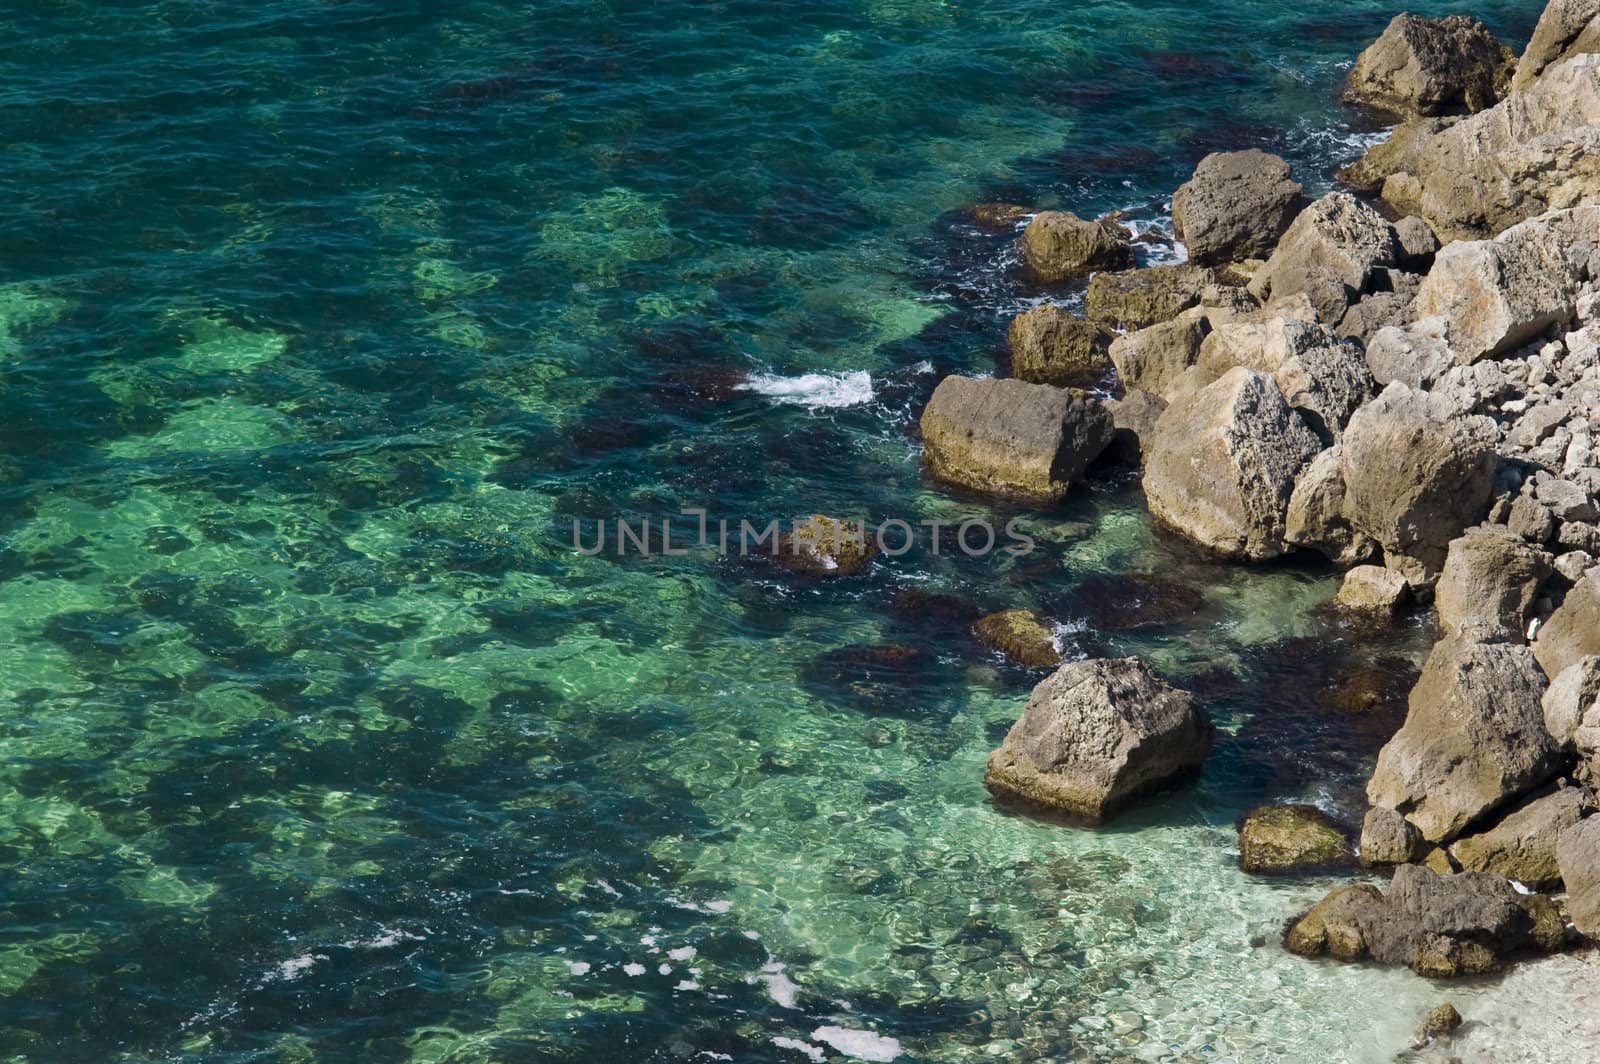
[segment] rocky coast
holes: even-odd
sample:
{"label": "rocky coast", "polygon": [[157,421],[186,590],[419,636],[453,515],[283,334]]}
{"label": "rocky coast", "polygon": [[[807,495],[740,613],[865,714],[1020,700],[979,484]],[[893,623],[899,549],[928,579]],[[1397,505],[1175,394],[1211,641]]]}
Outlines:
{"label": "rocky coast", "polygon": [[[1473,18],[1400,16],[1354,61],[1345,99],[1399,125],[1339,176],[1340,188],[1313,200],[1285,160],[1258,150],[1209,155],[1170,200],[1185,263],[1135,269],[1134,235],[1116,218],[985,205],[987,215],[1019,219],[1019,269],[1045,293],[1082,290],[1082,314],[1047,299],[1009,324],[1010,378],[946,377],[921,417],[925,470],[935,483],[1033,506],[1060,501],[1087,472],[1110,463],[1138,467],[1151,516],[1172,537],[1244,566],[1311,553],[1346,571],[1335,608],[1372,629],[1431,612],[1438,639],[1409,695],[1408,712],[1371,767],[1364,822],[1342,826],[1306,805],[1259,808],[1240,824],[1244,870],[1267,875],[1345,867],[1353,879],[1304,913],[1284,912],[1286,949],[1301,955],[1408,967],[1433,979],[1501,972],[1525,958],[1586,947],[1600,934],[1600,501],[1600,2],[1552,0],[1520,56]],[[1041,683],[988,764],[985,782],[998,800],[1096,821],[1202,770],[1214,733],[1201,700],[1170,686],[1138,659],[1070,661]]]}

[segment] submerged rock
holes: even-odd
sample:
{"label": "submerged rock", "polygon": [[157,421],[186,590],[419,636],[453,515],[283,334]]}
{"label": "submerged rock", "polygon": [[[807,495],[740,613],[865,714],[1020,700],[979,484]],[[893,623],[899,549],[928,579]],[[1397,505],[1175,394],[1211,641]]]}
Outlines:
{"label": "submerged rock", "polygon": [[1396,16],[1379,39],[1359,55],[1346,83],[1345,99],[1399,117],[1472,113],[1495,104],[1508,84],[1514,59],[1480,21],[1460,14],[1432,20],[1406,13]]}
{"label": "submerged rock", "polygon": [[1024,312],[1013,319],[1008,330],[1012,375],[1024,381],[1061,387],[1086,387],[1099,381],[1110,367],[1109,347],[1113,336],[1103,327],[1079,317],[1060,305],[1044,304]]}
{"label": "submerged rock", "polygon": [[1072,280],[1094,271],[1128,269],[1135,264],[1130,236],[1126,230],[1110,220],[1087,221],[1070,212],[1046,211],[1038,213],[1025,229],[1019,241],[1025,270],[1036,281],[1049,284]]}
{"label": "submerged rock", "polygon": [[1202,159],[1190,181],[1181,186],[1172,197],[1172,213],[1176,234],[1186,245],[1192,261],[1209,266],[1267,257],[1304,204],[1303,187],[1291,178],[1289,165],[1279,157],[1254,149],[1247,151],[1211,154]]}
{"label": "submerged rock", "polygon": [[974,623],[974,633],[981,643],[1004,654],[1021,665],[1032,667],[1054,666],[1061,662],[1061,651],[1056,641],[1054,629],[1049,619],[1031,610],[1023,609],[1012,609],[984,616]]}
{"label": "submerged rock", "polygon": [[1112,419],[1098,401],[1081,393],[1009,379],[981,379],[952,376],[941,381],[920,420],[926,467],[934,478],[987,494],[1045,503],[1059,500],[1110,442],[1113,431]]}
{"label": "submerged rock", "polygon": [[1257,808],[1246,815],[1239,827],[1240,864],[1243,871],[1250,873],[1283,873],[1308,871],[1355,863],[1355,857],[1344,832],[1335,821],[1313,805],[1275,805]]}
{"label": "submerged rock", "polygon": [[1435,646],[1411,695],[1406,723],[1381,751],[1366,791],[1371,805],[1401,812],[1427,842],[1450,842],[1500,805],[1553,779],[1565,767],[1560,747],[1545,729],[1541,701],[1546,684],[1529,648],[1446,639]]}
{"label": "submerged rock", "polygon": [[1552,951],[1563,945],[1564,929],[1557,907],[1544,895],[1522,895],[1503,877],[1480,873],[1441,875],[1419,865],[1409,864],[1399,867],[1386,895],[1366,883],[1339,888],[1289,925],[1285,937],[1286,949],[1304,956],[1329,955],[1346,962],[1369,959],[1389,965],[1404,965],[1429,978],[1445,978],[1486,974],[1500,970],[1519,953]]}
{"label": "submerged rock", "polygon": [[1158,421],[1149,446],[1144,484],[1152,515],[1160,522],[1221,555],[1246,559],[1274,558],[1286,552],[1285,517],[1297,474],[1320,449],[1320,442],[1286,401],[1273,379],[1253,370],[1234,368],[1208,387],[1179,394]]}
{"label": "submerged rock", "polygon": [[1035,687],[1023,713],[989,760],[984,783],[996,797],[1014,799],[1095,822],[1110,816],[1137,795],[1196,774],[1211,747],[1215,733],[1203,708],[1192,696],[1165,683],[1142,662],[1131,658],[1119,660],[1091,660],[1067,664]]}
{"label": "submerged rock", "polygon": [[788,568],[809,574],[836,576],[857,574],[867,568],[877,552],[875,538],[863,523],[846,521],[818,514],[798,524],[779,539],[778,560]]}
{"label": "submerged rock", "polygon": [[1576,787],[1566,787],[1521,806],[1487,831],[1458,839],[1449,848],[1450,855],[1463,870],[1495,873],[1535,889],[1553,889],[1561,880],[1556,853],[1557,843],[1563,832],[1594,810],[1593,793]]}
{"label": "submerged rock", "polygon": [[1200,304],[1207,288],[1216,282],[1215,272],[1202,267],[1189,265],[1167,265],[1121,272],[1099,272],[1091,280],[1086,293],[1085,315],[1093,321],[1106,323],[1124,329],[1137,330],[1169,321],[1184,311]]}
{"label": "submerged rock", "polygon": [[1013,229],[1032,213],[1029,208],[1020,205],[997,202],[975,204],[963,212],[977,224],[986,228],[1000,230]]}

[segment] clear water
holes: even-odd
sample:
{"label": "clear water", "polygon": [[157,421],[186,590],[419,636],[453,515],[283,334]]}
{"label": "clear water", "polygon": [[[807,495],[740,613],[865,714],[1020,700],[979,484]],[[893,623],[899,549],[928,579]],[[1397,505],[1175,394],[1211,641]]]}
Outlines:
{"label": "clear water", "polygon": [[[941,372],[992,370],[1007,314],[1041,296],[1010,276],[1009,241],[954,212],[980,200],[1112,210],[1159,230],[1164,200],[1204,151],[1261,144],[1286,154],[1315,188],[1372,133],[1331,101],[1341,68],[1394,12],[1385,4],[836,0],[802,3],[59,3],[14,5],[0,35],[0,633],[0,1052],[14,1060],[407,1061],[817,1059],[869,1031],[853,1051],[916,1060],[1389,1060],[1442,991],[1408,975],[1301,962],[1278,948],[1280,924],[1329,883],[1248,880],[1233,865],[1234,818],[1257,802],[1302,797],[1352,817],[1365,765],[1394,723],[1422,627],[1377,642],[1330,619],[1326,569],[1216,567],[1151,534],[1135,484],[1102,478],[1033,523],[1039,552],[974,560],[926,546],[854,578],[812,583],[738,560],[576,556],[571,521],[706,508],[715,516],[1014,517],[923,485],[911,425]],[[894,607],[906,589],[1050,612],[1075,653],[1138,653],[1208,698],[1224,734],[1202,783],[1149,803],[1107,830],[1085,832],[1004,814],[985,801],[981,764],[1039,676],[987,656],[939,609]],[[1465,1056],[1542,1059],[1596,1021],[1583,958],[1528,968],[1502,983],[1448,989],[1471,1020]],[[1526,34],[1537,2],[1476,4],[1501,33]],[[1329,693],[1365,667],[1385,699],[1353,712]],[[912,664],[886,665],[871,646],[912,644]],[[1177,613],[1129,611],[1154,598]]]}

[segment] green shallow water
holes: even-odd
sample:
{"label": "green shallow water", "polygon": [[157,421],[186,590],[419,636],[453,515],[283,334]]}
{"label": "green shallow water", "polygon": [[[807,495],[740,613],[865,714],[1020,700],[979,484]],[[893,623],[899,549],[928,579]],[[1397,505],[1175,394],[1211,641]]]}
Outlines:
{"label": "green shallow water", "polygon": [[[940,373],[992,371],[1008,314],[1045,295],[1016,283],[1008,243],[953,212],[984,199],[1129,213],[1160,232],[1165,198],[1205,151],[1261,144],[1285,154],[1314,188],[1374,133],[1331,101],[1342,67],[1394,12],[1364,3],[687,3],[39,4],[9,14],[1,57],[0,474],[0,1053],[17,1060],[406,1061],[824,1059],[850,1030],[895,1040],[901,1060],[1390,1060],[1441,991],[1409,975],[1299,962],[1277,947],[1278,928],[1329,882],[1249,880],[1235,870],[1233,821],[1254,803],[1296,797],[1355,817],[1366,764],[1394,724],[1425,629],[1376,640],[1338,625],[1327,569],[1217,567],[1152,534],[1135,485],[1099,478],[1048,515],[997,510],[923,485],[911,425]],[[1206,697],[1224,733],[1203,780],[1093,832],[1012,816],[986,802],[981,765],[1039,677],[976,650],[950,610],[894,603],[906,590],[1050,613],[1071,653],[1137,653]],[[684,506],[758,523],[817,511],[914,521],[1023,518],[1040,546],[1025,558],[919,547],[860,576],[815,582],[704,550],[652,559],[575,553],[573,521],[671,516]],[[1481,1027],[1464,1044],[1481,1059],[1541,1059],[1598,1015],[1582,958],[1448,992]],[[1475,8],[1508,37],[1526,34],[1540,5],[1505,1]],[[1383,697],[1355,712],[1333,694],[1354,674]]]}

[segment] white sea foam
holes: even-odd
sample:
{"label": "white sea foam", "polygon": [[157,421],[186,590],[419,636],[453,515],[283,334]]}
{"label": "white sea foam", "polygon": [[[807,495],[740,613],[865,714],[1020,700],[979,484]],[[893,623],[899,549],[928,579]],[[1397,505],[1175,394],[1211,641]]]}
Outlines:
{"label": "white sea foam", "polygon": [[592,970],[592,965],[587,962],[567,960],[565,963],[571,975],[580,976],[587,974]]}
{"label": "white sea foam", "polygon": [[792,1009],[797,1007],[800,986],[792,981],[784,971],[784,965],[775,962],[767,964],[755,978],[765,984],[769,994],[780,1007]]}
{"label": "white sea foam", "polygon": [[794,1050],[803,1053],[819,1064],[826,1059],[826,1051],[820,1047],[804,1041],[784,1036],[779,1036],[771,1039],[772,1044],[778,1048]]}
{"label": "white sea foam", "polygon": [[756,374],[747,379],[741,387],[781,402],[804,406],[812,409],[841,408],[863,405],[873,400],[874,392],[870,374],[864,371],[840,373],[811,373],[793,377],[786,377],[770,374]]}
{"label": "white sea foam", "polygon": [[324,961],[328,959],[326,955],[320,954],[306,953],[281,962],[275,969],[264,977],[263,982],[292,981],[307,973],[318,961]]}
{"label": "white sea foam", "polygon": [[630,977],[636,977],[644,974],[647,970],[645,965],[635,962],[631,962],[624,965],[622,971]]}
{"label": "white sea foam", "polygon": [[898,1040],[868,1031],[829,1025],[820,1027],[812,1032],[811,1037],[830,1046],[844,1055],[861,1060],[877,1062],[894,1061],[902,1051]]}

